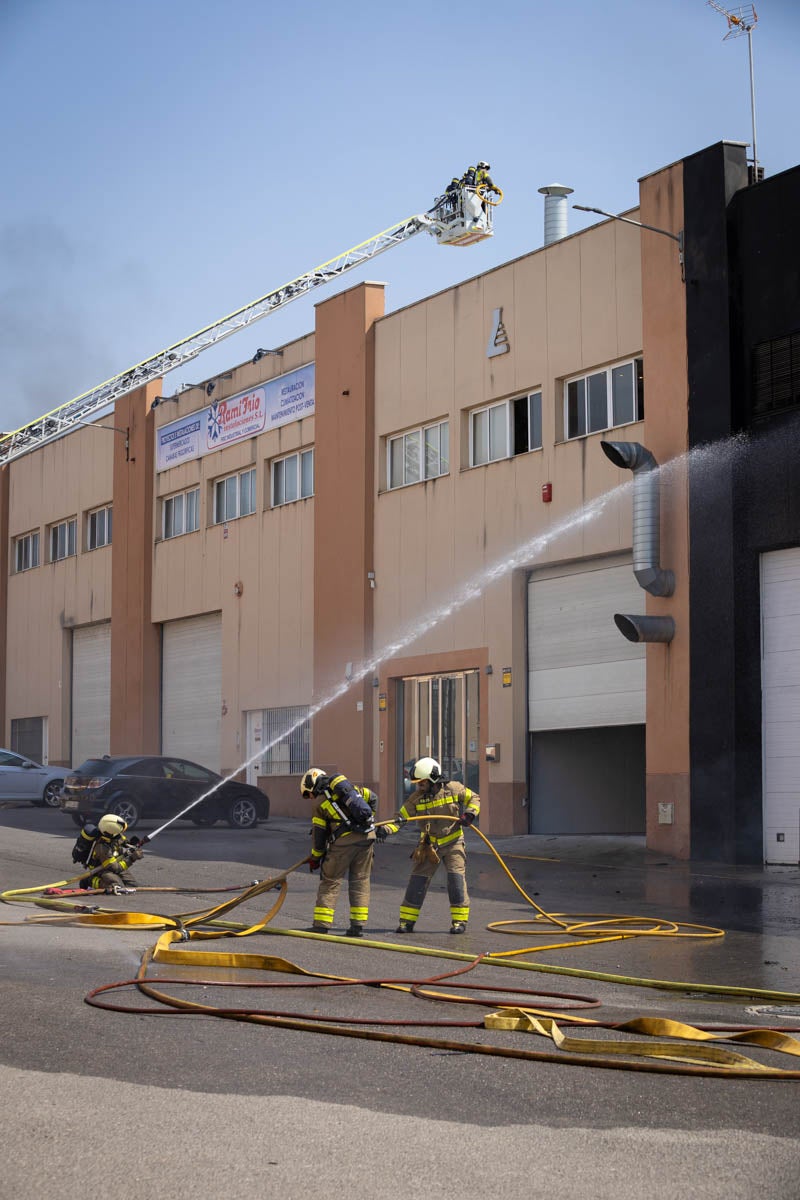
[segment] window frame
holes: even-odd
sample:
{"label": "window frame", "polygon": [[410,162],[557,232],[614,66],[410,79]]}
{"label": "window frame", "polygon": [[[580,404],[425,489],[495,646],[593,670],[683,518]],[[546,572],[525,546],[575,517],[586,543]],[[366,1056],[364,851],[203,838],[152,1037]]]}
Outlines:
{"label": "window frame", "polygon": [[[311,498],[315,495],[315,447],[308,447],[274,459],[270,465],[270,508],[277,508]],[[294,474],[295,494],[287,497],[286,490],[287,464],[294,464]],[[306,489],[304,464],[310,462],[310,491]],[[278,497],[280,480],[281,499]]]}
{"label": "window frame", "polygon": [[[449,416],[439,420],[418,426],[386,437],[386,490],[396,490],[442,477],[450,473],[450,425]],[[435,430],[438,435],[438,447],[436,453],[440,470],[429,470],[429,457],[428,452],[429,436]],[[407,446],[412,445],[415,439],[417,444],[416,459],[417,476],[409,479],[407,468],[410,461]],[[402,467],[403,477],[402,482],[394,482],[393,457],[393,449],[396,445],[400,447],[400,456],[398,462]],[[445,454],[442,453],[442,436],[444,430],[446,445]]]}
{"label": "window frame", "polygon": [[[109,503],[86,513],[86,551],[92,551],[112,544],[113,526],[113,504]],[[98,518],[103,515],[103,540],[99,541],[96,536],[99,523]],[[95,531],[95,540],[92,539],[92,525],[94,521]]]}
{"label": "window frame", "polygon": [[[468,451],[470,468],[484,466],[543,449],[542,422],[542,389],[538,387],[509,398],[483,405],[468,412]],[[492,435],[493,415],[502,412],[504,416],[503,452],[493,452]],[[478,439],[476,432],[476,419],[486,416],[486,436],[479,439],[486,442],[486,457],[476,461],[476,446]],[[523,422],[519,418],[524,403],[526,438],[523,446],[521,436]],[[538,444],[532,444],[532,430],[538,430]]]}
{"label": "window frame", "polygon": [[[77,517],[70,517],[49,526],[49,563],[56,563],[77,555]],[[63,530],[63,552],[60,552],[61,533]]]}
{"label": "window frame", "polygon": [[[162,498],[161,513],[161,534],[162,540],[170,540],[200,530],[200,488],[199,484],[192,487]],[[174,529],[175,521],[173,517],[177,500],[181,500],[181,527],[178,531]],[[173,532],[167,532],[168,526],[168,514],[171,510],[173,515],[172,520]],[[189,528],[190,508],[194,509],[194,524]],[[194,504],[190,506],[190,499],[195,498]]]}
{"label": "window frame", "polygon": [[[14,574],[19,574],[40,566],[40,530],[33,530],[14,538]],[[25,558],[24,548],[27,544],[28,550],[28,557],[30,561],[26,564],[20,560]]]}
{"label": "window frame", "polygon": [[[213,481],[213,525],[222,525],[256,513],[256,486],[257,480],[256,467],[252,466],[240,471],[229,474]],[[248,490],[250,507],[245,511],[242,510],[242,501],[245,488]],[[228,507],[229,498],[233,500],[232,511]],[[220,514],[220,499],[222,499],[222,514]]]}
{"label": "window frame", "polygon": [[[562,396],[563,441],[573,441],[598,433],[636,423],[644,419],[644,382],[643,355],[639,354],[611,363],[606,366],[564,378]],[[616,374],[629,366],[633,372],[631,396],[633,413],[630,419],[617,420],[617,401]],[[599,382],[602,378],[605,392],[605,424],[599,425],[592,418],[592,406],[598,404]],[[572,419],[577,426],[575,433],[570,431]],[[574,388],[574,396],[570,394],[570,388]],[[574,419],[570,410],[574,406]]]}

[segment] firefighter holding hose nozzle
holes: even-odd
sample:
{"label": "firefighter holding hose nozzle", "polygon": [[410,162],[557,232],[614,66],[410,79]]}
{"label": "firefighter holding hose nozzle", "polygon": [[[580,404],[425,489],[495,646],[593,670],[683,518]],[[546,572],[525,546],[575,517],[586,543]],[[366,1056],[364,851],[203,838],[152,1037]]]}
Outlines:
{"label": "firefighter holding hose nozzle", "polygon": [[136,892],[136,882],[128,873],[129,866],[143,857],[142,846],[135,840],[128,840],[124,837],[128,827],[126,822],[115,814],[108,813],[101,816],[96,826],[88,822],[83,826],[72,850],[72,861],[87,867],[87,874],[80,880],[80,888],[102,890],[109,894],[126,894]]}

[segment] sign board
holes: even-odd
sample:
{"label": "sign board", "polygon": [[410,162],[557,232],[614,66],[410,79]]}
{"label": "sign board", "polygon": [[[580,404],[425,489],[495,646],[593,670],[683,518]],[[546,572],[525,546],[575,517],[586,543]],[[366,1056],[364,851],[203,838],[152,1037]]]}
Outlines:
{"label": "sign board", "polygon": [[247,391],[216,402],[203,409],[161,427],[156,434],[156,471],[166,470],[267,431],[315,414],[315,364],[311,363]]}

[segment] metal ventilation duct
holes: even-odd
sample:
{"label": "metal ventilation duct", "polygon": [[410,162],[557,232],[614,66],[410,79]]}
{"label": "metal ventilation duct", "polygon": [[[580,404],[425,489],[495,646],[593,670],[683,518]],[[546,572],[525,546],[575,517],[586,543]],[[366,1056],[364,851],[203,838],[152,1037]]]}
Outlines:
{"label": "metal ventilation duct", "polygon": [[567,219],[568,213],[567,196],[573,193],[574,189],[558,184],[552,184],[537,190],[545,196],[545,203],[544,246],[549,245],[567,236],[568,230]]}
{"label": "metal ventilation duct", "polygon": [[621,633],[631,642],[656,642],[669,643],[673,639],[675,631],[675,622],[671,616],[653,616],[622,614],[614,614],[614,622]]}
{"label": "metal ventilation duct", "polygon": [[634,475],[633,518],[633,570],[639,585],[654,596],[665,597],[673,594],[675,585],[674,572],[660,567],[660,484],[657,462],[652,453],[639,443],[601,441],[602,450],[616,467],[632,469]]}

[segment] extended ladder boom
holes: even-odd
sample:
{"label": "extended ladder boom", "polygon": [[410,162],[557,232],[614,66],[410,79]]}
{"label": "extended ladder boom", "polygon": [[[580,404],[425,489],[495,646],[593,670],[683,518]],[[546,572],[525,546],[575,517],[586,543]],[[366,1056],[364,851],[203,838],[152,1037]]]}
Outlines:
{"label": "extended ladder boom", "polygon": [[74,426],[89,423],[92,417],[111,406],[118,398],[182,366],[209,348],[321,285],[328,283],[424,230],[432,235],[442,244],[466,246],[492,236],[492,201],[487,202],[480,188],[463,185],[453,196],[441,196],[429,212],[410,217],[190,336],[185,338],[13,432],[0,435],[0,466],[59,437]]}
{"label": "extended ladder boom", "polygon": [[415,215],[397,224],[188,337],[183,339],[17,430],[0,437],[0,466],[27,452],[55,439],[74,426],[85,423],[120,397],[192,360],[207,349],[321,285],[329,282],[424,230],[435,232],[435,223],[425,215]]}

